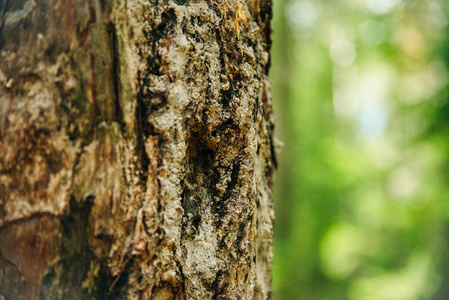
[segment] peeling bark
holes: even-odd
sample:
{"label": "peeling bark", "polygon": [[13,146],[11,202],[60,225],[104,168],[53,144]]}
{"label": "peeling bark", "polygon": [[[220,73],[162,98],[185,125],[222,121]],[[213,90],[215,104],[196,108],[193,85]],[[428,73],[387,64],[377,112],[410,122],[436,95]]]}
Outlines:
{"label": "peeling bark", "polygon": [[271,194],[272,174],[275,162],[272,138],[273,123],[267,73],[269,64],[271,0],[230,0],[189,2],[185,0],[4,0],[0,5],[0,295],[12,299],[271,299],[272,238],[274,214]]}

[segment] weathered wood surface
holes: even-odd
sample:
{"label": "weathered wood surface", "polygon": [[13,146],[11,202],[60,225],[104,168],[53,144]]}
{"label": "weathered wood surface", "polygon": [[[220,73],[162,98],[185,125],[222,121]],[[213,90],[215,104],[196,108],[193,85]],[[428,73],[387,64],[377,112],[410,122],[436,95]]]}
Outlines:
{"label": "weathered wood surface", "polygon": [[274,157],[272,142],[273,125],[267,73],[269,63],[271,2],[267,0],[242,1],[238,0],[201,1],[167,0],[0,0],[0,295],[8,299],[271,299],[271,267],[273,220],[271,186]]}

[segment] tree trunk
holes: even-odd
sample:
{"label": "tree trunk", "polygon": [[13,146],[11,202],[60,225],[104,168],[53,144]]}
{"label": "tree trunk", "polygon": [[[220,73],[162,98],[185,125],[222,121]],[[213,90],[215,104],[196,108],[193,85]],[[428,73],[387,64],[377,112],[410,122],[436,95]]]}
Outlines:
{"label": "tree trunk", "polygon": [[272,138],[273,125],[267,73],[269,63],[271,0],[239,1],[125,0],[0,0],[0,293],[6,300],[19,299],[271,299],[271,273],[273,214],[271,191],[274,156]]}

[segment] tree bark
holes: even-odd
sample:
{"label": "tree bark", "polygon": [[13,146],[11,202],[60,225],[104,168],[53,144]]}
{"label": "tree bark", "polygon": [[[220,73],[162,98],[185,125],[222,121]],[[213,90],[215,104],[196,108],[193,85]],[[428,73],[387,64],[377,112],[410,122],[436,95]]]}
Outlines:
{"label": "tree bark", "polygon": [[8,299],[271,299],[271,279],[272,239],[274,214],[271,194],[272,172],[275,162],[272,139],[273,123],[267,74],[269,65],[271,0],[221,0],[215,1],[155,0],[0,0],[0,295]]}

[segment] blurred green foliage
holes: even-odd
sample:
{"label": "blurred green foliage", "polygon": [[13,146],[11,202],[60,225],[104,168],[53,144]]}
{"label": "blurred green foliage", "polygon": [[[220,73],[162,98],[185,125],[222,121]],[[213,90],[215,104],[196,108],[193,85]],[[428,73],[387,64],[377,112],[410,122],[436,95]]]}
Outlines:
{"label": "blurred green foliage", "polygon": [[284,143],[279,152],[280,167],[277,173],[275,192],[276,214],[273,286],[275,299],[334,300],[394,300],[449,299],[449,113],[448,90],[449,48],[449,2],[442,0],[274,0],[274,36],[272,66],[270,76],[273,80],[272,93],[277,119],[277,138]]}

